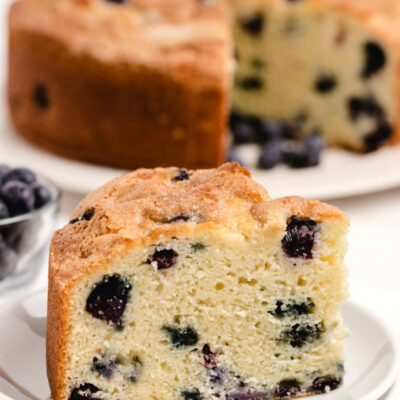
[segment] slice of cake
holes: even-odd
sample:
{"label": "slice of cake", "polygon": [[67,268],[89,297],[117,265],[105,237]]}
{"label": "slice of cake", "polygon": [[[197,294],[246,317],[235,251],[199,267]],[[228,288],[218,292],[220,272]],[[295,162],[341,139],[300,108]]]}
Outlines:
{"label": "slice of cake", "polygon": [[68,225],[55,233],[51,246],[49,277],[47,344],[47,366],[53,400],[125,400],[138,399],[161,400],[180,399],[193,400],[208,399],[253,400],[291,398],[321,393],[338,388],[342,382],[344,371],[344,339],[346,332],[341,320],[340,305],[347,296],[346,269],[343,264],[348,220],[338,209],[329,205],[296,197],[271,200],[266,191],[251,178],[247,170],[231,163],[214,170],[189,171],[175,168],[147,170],[141,169],[114,180],[88,196],[75,210]]}
{"label": "slice of cake", "polygon": [[231,84],[231,37],[229,11],[225,1],[179,0],[19,0],[12,5],[9,19],[10,33],[8,95],[12,121],[22,135],[35,143],[61,155],[91,162],[126,168],[175,165],[195,168],[214,167],[225,161],[228,105],[228,90]]}
{"label": "slice of cake", "polygon": [[237,70],[235,82],[232,127],[240,138],[245,128],[249,141],[253,133],[253,140],[259,140],[271,130],[271,122],[282,123],[288,136],[308,136],[316,134],[322,135],[330,145],[339,145],[360,151],[372,151],[385,144],[398,141],[400,137],[399,118],[399,72],[400,42],[399,38],[400,4],[397,0],[306,0],[233,0],[235,11],[234,35],[237,60]]}

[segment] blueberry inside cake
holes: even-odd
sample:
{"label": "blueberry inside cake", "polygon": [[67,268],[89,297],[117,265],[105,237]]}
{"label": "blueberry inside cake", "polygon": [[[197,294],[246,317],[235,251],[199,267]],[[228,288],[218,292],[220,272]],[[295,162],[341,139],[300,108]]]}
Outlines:
{"label": "blueberry inside cake", "polygon": [[283,125],[289,133],[298,137],[311,136],[317,133],[325,138],[327,143],[344,146],[359,151],[372,151],[394,139],[398,117],[398,67],[399,41],[390,38],[400,16],[398,1],[376,2],[369,1],[303,0],[258,0],[250,1],[234,0],[235,12],[234,33],[237,69],[233,101],[234,123],[232,127],[236,137],[243,140],[243,124],[247,130],[246,140],[256,140],[266,132],[271,121]]}
{"label": "blueberry inside cake", "polygon": [[343,339],[346,335],[339,309],[347,294],[347,271],[343,263],[348,219],[334,206],[294,197],[271,200],[266,191],[251,178],[247,170],[232,162],[214,170],[141,169],[114,180],[88,196],[75,210],[68,225],[55,233],[51,246],[49,277],[47,360],[49,381],[53,400],[199,399],[261,400],[303,397],[337,389],[343,382],[345,351]]}

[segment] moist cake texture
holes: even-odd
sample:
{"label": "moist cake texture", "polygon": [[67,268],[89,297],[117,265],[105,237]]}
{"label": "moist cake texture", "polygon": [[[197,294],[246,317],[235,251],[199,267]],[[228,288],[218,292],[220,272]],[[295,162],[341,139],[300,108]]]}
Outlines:
{"label": "moist cake texture", "polygon": [[141,169],[114,180],[86,197],[71,216],[71,222],[53,235],[50,257],[47,340],[47,368],[53,400],[122,400],[135,398],[154,399],[271,399],[292,398],[321,393],[338,388],[343,381],[345,352],[343,339],[347,335],[340,316],[340,306],[347,295],[347,270],[343,264],[348,220],[337,208],[326,204],[294,197],[271,200],[265,190],[251,178],[247,170],[232,162],[215,170]]}
{"label": "moist cake texture", "polygon": [[399,141],[399,72],[400,38],[397,26],[400,19],[400,6],[397,1],[317,0],[298,1],[276,0],[235,0],[234,40],[236,48],[237,68],[233,101],[233,110],[239,122],[233,125],[234,130],[244,124],[258,136],[263,135],[263,123],[274,121],[286,125],[286,133],[298,137],[321,135],[329,145],[339,145],[359,151],[370,151],[390,142]]}

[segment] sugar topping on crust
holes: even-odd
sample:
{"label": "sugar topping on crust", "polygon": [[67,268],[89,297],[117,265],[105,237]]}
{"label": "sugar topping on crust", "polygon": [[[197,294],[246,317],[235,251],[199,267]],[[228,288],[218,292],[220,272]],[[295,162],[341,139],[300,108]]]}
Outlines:
{"label": "sugar topping on crust", "polygon": [[127,0],[123,5],[107,1],[89,0],[19,0],[11,8],[11,29],[26,31],[52,38],[64,44],[74,53],[88,55],[107,63],[126,63],[133,62],[138,65],[153,66],[158,70],[181,67],[180,71],[189,74],[190,70],[203,69],[211,75],[220,76],[226,72],[221,67],[225,62],[226,68],[230,69],[230,48],[229,11],[225,0],[220,0],[211,2],[198,0]]}
{"label": "sugar topping on crust", "polygon": [[115,179],[86,197],[79,205],[71,216],[71,222],[54,235],[52,250],[53,268],[58,268],[67,279],[77,271],[69,266],[79,259],[81,268],[103,262],[120,252],[121,248],[150,244],[182,235],[190,237],[196,232],[227,228],[230,232],[246,235],[266,224],[276,229],[283,229],[287,218],[294,214],[320,220],[331,218],[345,219],[346,217],[335,207],[319,202],[312,202],[296,197],[271,200],[266,190],[252,179],[247,169],[241,167],[236,163],[228,163],[217,169],[191,171],[174,168],[140,169]]}

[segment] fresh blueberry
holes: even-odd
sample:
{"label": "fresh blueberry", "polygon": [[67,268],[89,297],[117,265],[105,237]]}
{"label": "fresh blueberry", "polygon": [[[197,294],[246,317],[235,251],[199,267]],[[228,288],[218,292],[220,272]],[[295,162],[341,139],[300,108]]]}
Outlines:
{"label": "fresh blueberry", "polygon": [[251,76],[240,79],[237,80],[237,85],[244,90],[248,91],[252,91],[259,90],[263,88],[264,84],[261,78],[256,76]]}
{"label": "fresh blueberry", "polygon": [[310,167],[318,165],[320,160],[320,155],[323,148],[323,139],[316,135],[307,138],[302,141],[289,141],[283,144],[282,155],[283,162],[292,168],[299,168]]}
{"label": "fresh blueberry", "polygon": [[291,317],[297,317],[310,314],[314,312],[315,306],[314,302],[309,298],[305,299],[307,300],[302,300],[298,301],[294,300],[290,300],[285,303],[279,300],[276,303],[274,311],[268,311],[268,313],[278,318]]}
{"label": "fresh blueberry", "polygon": [[190,176],[187,170],[181,169],[180,169],[177,174],[172,180],[174,182],[182,181],[190,179]]}
{"label": "fresh blueberry", "polygon": [[33,94],[33,99],[39,109],[43,110],[43,111],[47,109],[50,105],[50,101],[47,87],[44,84],[40,83],[34,87]]}
{"label": "fresh blueberry", "polygon": [[386,55],[384,51],[381,46],[377,43],[373,41],[369,41],[364,45],[365,65],[361,74],[362,78],[367,79],[374,75],[381,70],[384,66],[386,62]]}
{"label": "fresh blueberry", "polygon": [[44,186],[39,184],[37,184],[33,186],[33,187],[35,199],[35,207],[36,209],[41,207],[46,204],[51,200],[51,194],[49,190]]}
{"label": "fresh blueberry", "polygon": [[126,0],[106,0],[106,1],[119,4],[124,4]]}
{"label": "fresh blueberry", "polygon": [[35,198],[33,190],[31,186],[19,181],[8,181],[2,186],[0,190],[1,196],[3,200],[6,204],[9,210],[11,216],[20,215],[29,212],[33,210],[35,205]]}
{"label": "fresh blueberry", "polygon": [[108,379],[112,377],[117,367],[117,365],[118,361],[116,356],[112,356],[104,354],[102,356],[98,357],[94,357],[92,362],[92,366],[91,370],[98,373],[102,376]]}
{"label": "fresh blueberry", "polygon": [[256,141],[256,137],[258,130],[258,122],[255,118],[251,117],[247,117],[239,114],[235,112],[232,112],[230,118],[230,126],[233,136],[235,144],[240,144],[251,143]]}
{"label": "fresh blueberry", "polygon": [[245,31],[254,36],[258,36],[263,31],[264,25],[264,18],[263,14],[259,13],[257,13],[253,15],[243,16],[239,19],[240,24]]}
{"label": "fresh blueberry", "polygon": [[332,75],[320,75],[315,83],[315,90],[322,94],[324,94],[332,92],[337,86],[337,79]]}
{"label": "fresh blueberry", "polygon": [[14,272],[17,265],[18,260],[17,253],[11,248],[7,244],[4,239],[2,235],[0,235],[0,280],[4,279],[8,275]]}
{"label": "fresh blueberry", "polygon": [[184,347],[195,346],[198,341],[198,335],[196,331],[192,327],[188,326],[184,327],[180,327],[169,325],[163,325],[162,330],[168,334],[170,340],[172,345],[177,348]]}
{"label": "fresh blueberry", "polygon": [[393,127],[386,121],[381,121],[376,129],[371,133],[364,138],[364,142],[366,151],[369,152],[373,151],[377,149],[389,139],[392,135],[393,131]]}
{"label": "fresh blueberry", "polygon": [[287,220],[286,234],[281,242],[282,248],[288,257],[295,258],[312,259],[313,257],[312,250],[314,245],[315,235],[318,230],[316,222],[310,219],[305,219],[292,216]]}
{"label": "fresh blueberry", "polygon": [[278,121],[271,120],[267,120],[260,123],[260,128],[257,134],[257,138],[260,143],[264,143],[269,142],[274,140],[278,140],[283,138],[285,133],[285,124]]}
{"label": "fresh blueberry", "polygon": [[203,396],[197,388],[190,390],[182,390],[181,393],[181,397],[182,397],[186,400],[199,400],[203,399]]}
{"label": "fresh blueberry", "polygon": [[101,400],[101,396],[97,397],[93,395],[95,393],[100,391],[100,389],[95,386],[95,385],[87,383],[85,383],[76,388],[73,389],[69,398],[69,400]]}
{"label": "fresh blueberry", "polygon": [[342,379],[338,377],[330,376],[322,376],[324,377],[319,377],[314,380],[312,385],[309,391],[316,394],[320,394],[337,389],[342,383]]}
{"label": "fresh blueberry", "polygon": [[260,168],[265,169],[270,169],[274,167],[282,161],[282,148],[280,140],[274,140],[265,144],[260,155],[258,164]]}
{"label": "fresh blueberry", "polygon": [[0,219],[4,219],[9,217],[10,215],[7,205],[4,202],[0,200]]}
{"label": "fresh blueberry", "polygon": [[280,381],[276,389],[275,390],[274,396],[278,398],[288,398],[286,399],[293,397],[299,393],[300,391],[301,393],[301,387],[299,383],[296,379],[286,379],[281,381]]}
{"label": "fresh blueberry", "polygon": [[74,224],[81,221],[90,221],[93,217],[95,214],[95,209],[91,208],[93,209],[86,210],[84,214],[76,218],[72,219],[69,223],[70,224]]}
{"label": "fresh blueberry", "polygon": [[3,176],[2,183],[3,184],[9,181],[18,181],[27,184],[32,184],[36,182],[36,177],[34,173],[30,170],[26,168],[22,167],[18,168],[15,168],[10,170]]}
{"label": "fresh blueberry", "polygon": [[281,337],[281,341],[288,343],[294,348],[298,348],[302,347],[308,343],[311,343],[316,340],[319,339],[324,330],[323,324],[319,323],[314,325],[311,325],[307,323],[297,323],[288,328],[283,331]]}
{"label": "fresh blueberry", "polygon": [[162,250],[157,250],[148,258],[147,262],[151,265],[154,261],[155,262],[158,270],[168,269],[169,268],[176,264],[178,255],[173,249],[160,249]]}
{"label": "fresh blueberry", "polygon": [[101,281],[94,285],[94,287],[87,299],[86,304],[86,311],[90,313],[93,317],[107,322],[107,324],[111,323],[118,329],[122,328],[122,318],[132,287],[128,280],[115,273],[114,275],[105,275]]}

